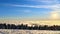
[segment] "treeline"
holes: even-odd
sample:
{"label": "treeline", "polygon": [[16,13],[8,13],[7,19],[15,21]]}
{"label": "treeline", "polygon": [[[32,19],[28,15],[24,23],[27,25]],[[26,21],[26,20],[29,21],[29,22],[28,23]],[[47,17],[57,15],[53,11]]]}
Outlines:
{"label": "treeline", "polygon": [[0,24],[0,29],[20,29],[31,30],[60,30],[60,26],[56,25],[51,26],[45,25],[34,25],[28,26],[28,24],[24,25],[24,24],[19,25],[11,24]]}

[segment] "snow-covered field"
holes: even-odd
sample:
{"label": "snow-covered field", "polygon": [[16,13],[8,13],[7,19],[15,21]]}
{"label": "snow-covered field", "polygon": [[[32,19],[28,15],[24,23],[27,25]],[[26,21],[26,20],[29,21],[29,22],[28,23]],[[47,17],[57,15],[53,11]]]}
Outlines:
{"label": "snow-covered field", "polygon": [[4,29],[0,29],[0,34],[60,34],[60,31],[55,31],[43,30],[15,30],[11,29],[13,30]]}

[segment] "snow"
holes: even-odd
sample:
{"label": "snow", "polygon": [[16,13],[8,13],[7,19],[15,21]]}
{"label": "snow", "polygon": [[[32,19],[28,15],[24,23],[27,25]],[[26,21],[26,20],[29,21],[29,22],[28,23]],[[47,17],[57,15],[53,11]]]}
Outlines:
{"label": "snow", "polygon": [[17,30],[11,29],[0,29],[0,34],[60,34],[60,31],[55,31],[43,30],[19,30],[15,29]]}

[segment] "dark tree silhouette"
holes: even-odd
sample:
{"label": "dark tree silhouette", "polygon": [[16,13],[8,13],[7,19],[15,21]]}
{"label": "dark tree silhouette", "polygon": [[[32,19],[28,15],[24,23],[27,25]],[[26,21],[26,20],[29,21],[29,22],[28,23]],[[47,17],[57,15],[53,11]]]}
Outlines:
{"label": "dark tree silhouette", "polygon": [[5,24],[0,24],[0,29],[21,29],[32,30],[60,30],[60,26],[56,25],[51,26],[45,25],[40,25],[34,24],[30,26],[28,26],[28,24],[23,25],[25,24],[17,25],[13,24],[9,24],[3,23]]}

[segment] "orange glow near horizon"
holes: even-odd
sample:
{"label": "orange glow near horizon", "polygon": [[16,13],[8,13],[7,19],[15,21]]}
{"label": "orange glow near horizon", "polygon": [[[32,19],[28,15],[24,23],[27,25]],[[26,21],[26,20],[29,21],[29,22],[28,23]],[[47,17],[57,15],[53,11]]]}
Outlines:
{"label": "orange glow near horizon", "polygon": [[23,24],[21,23],[31,25],[33,24],[44,25],[60,25],[60,20],[30,20],[32,21],[26,20],[25,21],[19,20],[0,20],[0,23],[4,23],[11,24],[17,24],[15,25],[19,24]]}

